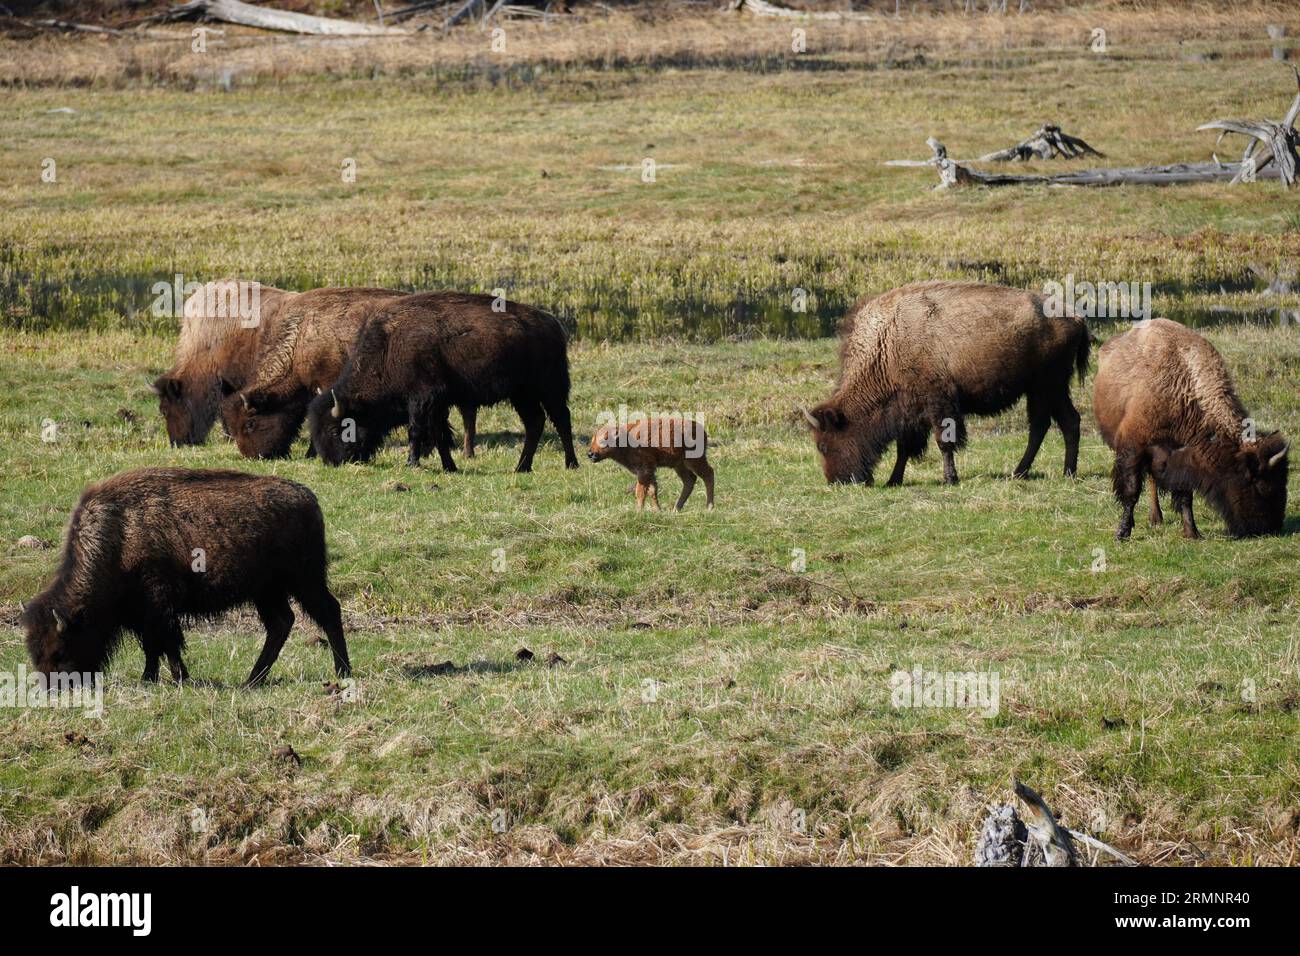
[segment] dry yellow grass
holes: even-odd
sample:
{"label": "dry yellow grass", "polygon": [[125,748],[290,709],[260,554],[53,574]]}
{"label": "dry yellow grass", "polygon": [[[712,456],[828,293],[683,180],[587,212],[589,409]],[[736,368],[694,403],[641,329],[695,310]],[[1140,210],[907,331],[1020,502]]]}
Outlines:
{"label": "dry yellow grass", "polygon": [[0,85],[207,83],[231,70],[242,82],[254,77],[282,80],[301,74],[357,75],[376,72],[397,73],[475,68],[485,72],[534,64],[555,68],[615,66],[682,67],[718,65],[771,70],[793,59],[791,30],[807,29],[806,60],[890,64],[968,56],[1010,56],[1025,50],[1087,56],[1093,29],[1105,29],[1110,56],[1121,60],[1140,47],[1147,55],[1157,46],[1174,59],[1208,43],[1218,56],[1263,39],[1267,24],[1282,24],[1293,37],[1300,28],[1300,13],[1292,3],[1215,3],[1097,4],[1008,16],[912,13],[901,17],[884,16],[865,22],[781,21],[728,12],[605,11],[588,6],[583,17],[544,23],[527,19],[504,21],[504,50],[493,50],[493,33],[475,26],[420,32],[408,38],[325,39],[266,33],[232,25],[214,25],[206,53],[193,53],[191,24],[151,28],[136,39],[54,35],[19,40],[0,38]]}

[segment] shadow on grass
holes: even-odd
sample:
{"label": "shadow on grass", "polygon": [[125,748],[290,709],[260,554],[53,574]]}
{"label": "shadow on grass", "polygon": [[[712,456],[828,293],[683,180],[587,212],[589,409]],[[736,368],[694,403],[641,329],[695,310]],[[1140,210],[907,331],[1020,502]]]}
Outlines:
{"label": "shadow on grass", "polygon": [[514,661],[507,662],[480,660],[457,666],[451,660],[439,663],[418,665],[410,664],[402,666],[402,673],[408,678],[414,680],[422,680],[434,677],[455,676],[466,674],[505,674],[537,665],[526,662]]}

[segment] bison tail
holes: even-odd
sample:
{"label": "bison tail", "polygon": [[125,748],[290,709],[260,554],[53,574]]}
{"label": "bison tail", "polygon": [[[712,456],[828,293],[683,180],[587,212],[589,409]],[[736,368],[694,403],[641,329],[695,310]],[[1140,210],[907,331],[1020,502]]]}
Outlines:
{"label": "bison tail", "polygon": [[1075,362],[1079,383],[1084,383],[1089,362],[1091,343],[1091,334],[1084,321],[1076,352]]}

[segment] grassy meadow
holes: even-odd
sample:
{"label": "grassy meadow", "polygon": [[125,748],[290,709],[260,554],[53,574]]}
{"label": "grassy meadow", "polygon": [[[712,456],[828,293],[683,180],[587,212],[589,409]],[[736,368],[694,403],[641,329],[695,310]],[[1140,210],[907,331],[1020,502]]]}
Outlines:
{"label": "grassy meadow", "polygon": [[[139,465],[235,467],[302,480],[320,498],[357,681],[341,694],[302,614],[266,689],[239,689],[262,641],[251,611],[188,631],[191,686],[141,685],[142,654],[130,645],[113,662],[102,719],[67,710],[0,709],[0,863],[967,863],[988,804],[1007,799],[1013,777],[1031,784],[1071,824],[1150,864],[1293,864],[1300,861],[1300,629],[1295,588],[1300,489],[1294,477],[1286,536],[1238,543],[1198,500],[1203,542],[1184,541],[1174,520],[1116,544],[1107,452],[1091,420],[1091,376],[1074,394],[1085,419],[1079,478],[1062,479],[1060,433],[1050,432],[1029,481],[1007,478],[1025,443],[1023,408],[972,423],[958,487],[944,487],[933,449],[901,488],[827,487],[793,408],[829,395],[837,372],[833,326],[854,298],[924,277],[966,277],[1036,288],[1049,278],[1152,282],[1157,313],[1205,324],[1260,425],[1300,436],[1300,325],[1279,320],[1300,298],[1268,294],[1256,274],[1286,273],[1300,256],[1300,211],[1277,183],[1107,190],[1019,189],[934,193],[932,171],[882,167],[884,159],[925,156],[931,134],[960,158],[1011,145],[1052,119],[1125,165],[1205,158],[1215,143],[1194,127],[1218,116],[1280,116],[1295,91],[1289,67],[1271,60],[1260,17],[1300,27],[1283,7],[1197,32],[1196,18],[1138,23],[1118,21],[1107,56],[1087,53],[1087,11],[1063,33],[1047,13],[1003,34],[948,18],[902,23],[923,57],[882,52],[880,26],[809,28],[809,67],[788,63],[789,26],[746,25],[745,56],[773,45],[774,63],[642,59],[611,65],[596,54],[514,51],[505,80],[484,65],[475,30],[415,47],[324,49],[278,72],[247,65],[229,91],[162,56],[185,70],[106,68],[62,83],[51,67],[23,83],[7,72],[28,53],[3,40],[0,176],[0,673],[26,662],[18,610],[53,574],[63,525],[85,483]],[[532,475],[513,475],[522,429],[508,408],[481,412],[482,451],[456,474],[407,467],[396,443],[370,465],[328,469],[317,461],[244,462],[218,428],[206,447],[170,449],[146,382],[170,364],[175,322],[149,314],[150,287],[178,273],[197,280],[232,274],[298,290],[328,283],[494,290],[553,309],[574,324],[572,414],[581,439],[618,407],[701,414],[711,435],[719,503],[706,512],[701,485],[683,513],[635,511],[628,474],[610,461],[568,473],[549,429]],[[998,713],[891,705],[890,674],[914,669],[999,674]],[[120,47],[44,41],[72,69]],[[660,472],[664,504],[676,498],[677,478]]]}

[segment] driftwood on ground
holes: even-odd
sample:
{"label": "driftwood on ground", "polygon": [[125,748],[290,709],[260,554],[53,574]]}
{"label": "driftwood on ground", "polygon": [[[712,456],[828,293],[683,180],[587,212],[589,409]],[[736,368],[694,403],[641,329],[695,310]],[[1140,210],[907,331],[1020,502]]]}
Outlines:
{"label": "driftwood on ground", "polygon": [[402,28],[300,14],[257,6],[235,0],[191,0],[173,7],[153,20],[172,21],[204,17],[229,23],[278,31],[327,36],[394,36],[409,35],[409,31]]}
{"label": "driftwood on ground", "polygon": [[[1215,181],[1236,182],[1241,173],[1241,164],[1212,162],[1176,164],[1161,166],[1098,168],[1047,175],[988,173],[973,169],[949,158],[945,146],[932,138],[927,141],[934,154],[930,160],[891,160],[885,165],[904,166],[935,166],[940,176],[939,189],[961,186],[1055,185],[1060,186],[1109,186],[1126,184],[1147,185],[1168,185]],[[1262,179],[1280,179],[1278,168],[1272,167],[1255,174]]]}
{"label": "driftwood on ground", "polygon": [[741,10],[758,16],[788,19],[834,21],[866,21],[874,18],[864,13],[844,13],[832,11],[799,11],[762,0],[730,0],[729,9],[734,11]]}
{"label": "driftwood on ground", "polygon": [[1094,853],[1091,860],[1082,859],[1074,844],[1081,843],[1095,850],[1107,853],[1126,866],[1138,866],[1137,862],[1116,849],[1088,834],[1060,825],[1042,797],[1023,783],[1015,780],[1014,791],[1022,809],[1023,817],[1014,805],[1007,803],[991,808],[984,822],[974,853],[974,862],[976,867],[1066,867],[1098,864],[1101,859]]}
{"label": "driftwood on ground", "polygon": [[1037,132],[1027,139],[1011,147],[982,156],[976,161],[983,162],[1008,161],[1026,161],[1034,158],[1045,160],[1061,157],[1069,159],[1084,155],[1093,155],[1104,158],[1103,154],[1093,148],[1085,140],[1064,133],[1057,124],[1045,123]]}
{"label": "driftwood on ground", "polygon": [[[885,165],[900,166],[935,166],[940,176],[939,188],[969,185],[992,186],[1039,184],[1067,186],[1164,185],[1224,181],[1231,183],[1252,182],[1258,179],[1281,179],[1289,188],[1296,183],[1300,157],[1297,153],[1298,136],[1294,124],[1300,116],[1300,70],[1294,70],[1298,93],[1282,121],[1217,120],[1200,126],[1199,130],[1220,129],[1222,136],[1232,132],[1251,138],[1240,162],[1212,161],[1141,167],[1096,168],[1049,175],[1016,175],[984,172],[970,168],[963,163],[1004,160],[1021,147],[990,154],[979,159],[960,162],[949,158],[945,146],[933,138],[926,140],[934,155],[926,160],[890,160]],[[1086,151],[1096,153],[1089,146]]]}
{"label": "driftwood on ground", "polygon": [[1198,130],[1220,129],[1219,142],[1226,134],[1233,133],[1249,137],[1241,162],[1243,178],[1250,172],[1249,178],[1256,178],[1260,171],[1275,166],[1280,169],[1280,176],[1289,187],[1295,184],[1297,172],[1297,134],[1294,125],[1300,113],[1300,69],[1293,68],[1297,84],[1297,93],[1282,121],[1216,120],[1198,127]]}

